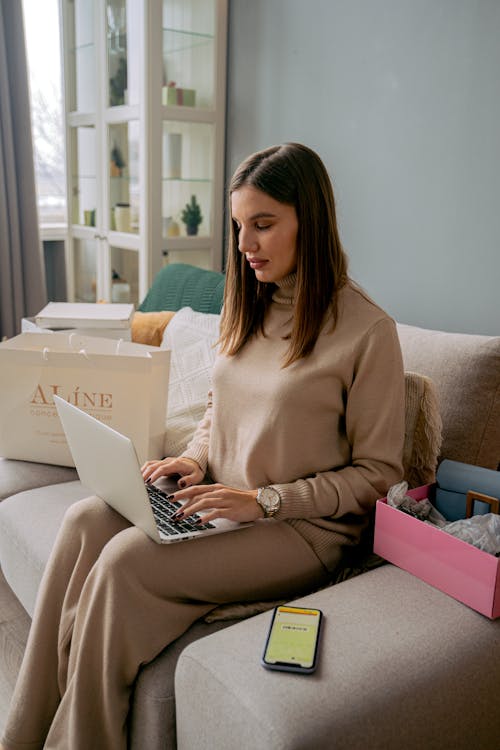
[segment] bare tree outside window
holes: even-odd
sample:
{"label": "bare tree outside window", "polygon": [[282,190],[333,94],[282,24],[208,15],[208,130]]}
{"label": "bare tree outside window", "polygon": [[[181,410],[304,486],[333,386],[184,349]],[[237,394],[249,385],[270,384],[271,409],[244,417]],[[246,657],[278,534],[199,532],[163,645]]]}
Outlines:
{"label": "bare tree outside window", "polygon": [[23,0],[26,41],[30,81],[32,126],[39,215],[40,225],[66,222],[66,199],[64,126],[62,104],[62,83],[60,49],[60,32],[58,0]]}

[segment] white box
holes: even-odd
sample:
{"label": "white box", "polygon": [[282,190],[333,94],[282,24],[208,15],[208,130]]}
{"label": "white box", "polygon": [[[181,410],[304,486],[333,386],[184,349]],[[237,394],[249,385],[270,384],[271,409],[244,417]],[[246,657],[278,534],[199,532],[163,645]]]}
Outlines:
{"label": "white box", "polygon": [[64,331],[70,331],[83,336],[99,337],[103,338],[120,339],[127,341],[131,341],[131,329],[109,328],[78,328],[58,329],[42,328],[36,324],[34,317],[29,318],[22,318],[21,323],[21,333],[56,333]]}
{"label": "white box", "polygon": [[35,322],[41,329],[71,329],[75,328],[84,329],[96,329],[100,328],[115,329],[130,329],[131,321],[134,311],[134,305],[127,303],[84,303],[50,302],[35,317]]}

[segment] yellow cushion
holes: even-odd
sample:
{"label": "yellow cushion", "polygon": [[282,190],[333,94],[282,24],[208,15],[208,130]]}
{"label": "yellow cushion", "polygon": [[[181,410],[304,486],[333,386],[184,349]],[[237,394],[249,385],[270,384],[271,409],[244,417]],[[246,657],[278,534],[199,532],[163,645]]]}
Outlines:
{"label": "yellow cushion", "polygon": [[131,327],[131,338],[133,342],[154,346],[160,346],[162,341],[164,331],[167,325],[176,313],[173,311],[149,312],[142,312],[136,311],[133,316]]}

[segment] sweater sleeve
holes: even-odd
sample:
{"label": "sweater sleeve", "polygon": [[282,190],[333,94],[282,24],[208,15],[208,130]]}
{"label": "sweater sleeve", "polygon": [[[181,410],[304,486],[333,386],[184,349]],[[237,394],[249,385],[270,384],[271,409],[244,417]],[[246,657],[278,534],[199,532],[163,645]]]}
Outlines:
{"label": "sweater sleeve", "polygon": [[203,417],[198,424],[192,438],[181,455],[181,457],[189,458],[195,460],[199,465],[202,470],[206,473],[208,465],[208,455],[210,434],[212,418],[212,391],[209,391],[207,399],[207,406]]}
{"label": "sweater sleeve", "polygon": [[403,473],[402,460],[404,436],[404,374],[401,351],[394,321],[384,318],[375,323],[361,340],[356,354],[351,383],[346,395],[345,426],[347,439],[351,449],[351,461],[349,465],[289,483],[272,485],[279,491],[282,501],[280,511],[275,517],[281,519],[338,519],[351,515],[364,515],[373,507],[377,499],[384,496],[391,485],[401,480]]}

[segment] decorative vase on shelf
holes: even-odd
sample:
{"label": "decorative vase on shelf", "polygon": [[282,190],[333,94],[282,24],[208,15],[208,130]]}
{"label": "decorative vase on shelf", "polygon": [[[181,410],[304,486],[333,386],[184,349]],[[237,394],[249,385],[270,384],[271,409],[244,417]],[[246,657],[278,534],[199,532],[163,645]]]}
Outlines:
{"label": "decorative vase on shelf", "polygon": [[182,148],[182,133],[165,133],[163,139],[163,174],[165,178],[174,179],[181,179]]}
{"label": "decorative vase on shelf", "polygon": [[117,231],[122,232],[131,232],[131,228],[130,203],[117,203],[114,209],[114,213],[115,227]]}
{"label": "decorative vase on shelf", "polygon": [[92,209],[88,210],[84,210],[84,225],[89,226],[95,226],[95,219],[96,211],[95,209]]}
{"label": "decorative vase on shelf", "polygon": [[167,232],[167,237],[171,238],[180,236],[180,229],[179,225],[176,221],[172,220],[171,220],[168,225]]}
{"label": "decorative vase on shelf", "polygon": [[196,195],[192,195],[191,200],[182,211],[181,218],[186,227],[186,232],[188,236],[198,235],[198,228],[204,218],[201,213],[201,209],[196,199]]}

